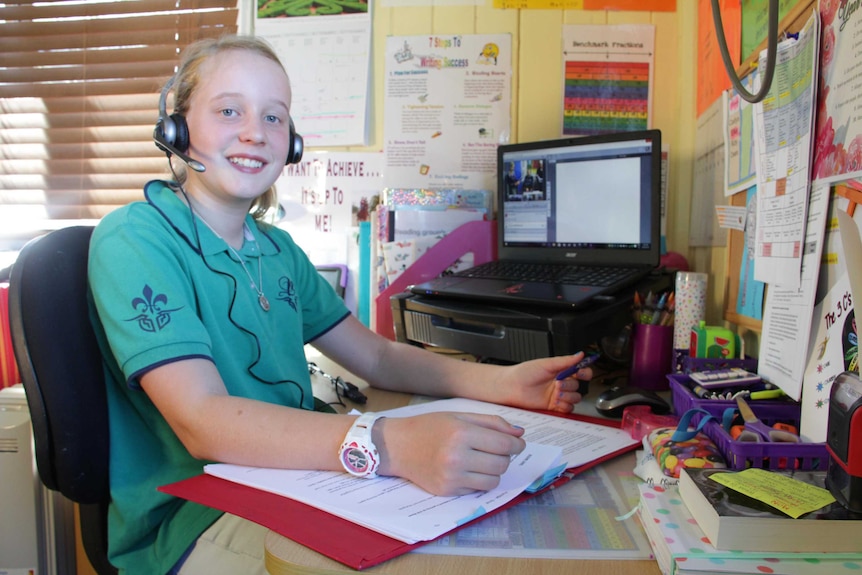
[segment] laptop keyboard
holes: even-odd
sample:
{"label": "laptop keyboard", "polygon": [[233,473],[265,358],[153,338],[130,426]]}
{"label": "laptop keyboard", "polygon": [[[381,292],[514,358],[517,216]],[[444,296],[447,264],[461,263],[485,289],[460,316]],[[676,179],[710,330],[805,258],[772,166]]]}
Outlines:
{"label": "laptop keyboard", "polygon": [[642,270],[638,268],[579,266],[555,264],[520,262],[492,261],[460,272],[456,276],[515,281],[549,283],[572,285],[583,285],[599,287],[607,287],[627,280],[642,275]]}

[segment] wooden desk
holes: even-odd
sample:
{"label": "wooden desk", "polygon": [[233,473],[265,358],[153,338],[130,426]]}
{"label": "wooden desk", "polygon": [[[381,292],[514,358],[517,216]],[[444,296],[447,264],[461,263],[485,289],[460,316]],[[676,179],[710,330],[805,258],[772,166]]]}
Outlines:
{"label": "wooden desk", "polygon": [[[443,574],[462,575],[570,575],[575,572],[591,575],[662,575],[654,560],[575,560],[463,556],[408,553],[363,571],[377,575],[438,575]],[[337,575],[357,573],[352,569],[308,549],[271,531],[265,538],[266,554],[266,569],[272,575]]]}
{"label": "wooden desk", "polygon": [[[569,575],[575,571],[592,575],[661,575],[656,561],[650,560],[575,560],[463,556],[409,553],[362,571],[374,574],[387,575],[432,575],[437,574],[468,575],[545,575],[564,574]],[[267,571],[272,575],[333,575],[356,573],[352,569],[313,551],[270,530],[265,539],[265,563]],[[328,363],[322,358],[309,357],[328,374],[344,377],[359,386],[369,398],[362,410],[383,410],[404,405],[410,400],[408,395],[367,388],[364,382],[347,378],[342,370]],[[314,383],[316,396],[326,401],[334,399],[329,383],[318,377]],[[633,454],[629,456],[632,467],[634,463]]]}

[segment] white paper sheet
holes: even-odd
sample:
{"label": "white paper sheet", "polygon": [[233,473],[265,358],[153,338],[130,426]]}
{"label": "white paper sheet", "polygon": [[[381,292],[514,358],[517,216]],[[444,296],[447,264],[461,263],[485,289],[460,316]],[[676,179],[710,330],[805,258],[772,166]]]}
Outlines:
{"label": "white paper sheet", "polygon": [[779,386],[784,392],[795,400],[800,400],[820,266],[820,259],[825,239],[825,225],[829,202],[829,186],[822,184],[814,184],[808,204],[808,213],[801,271],[801,282],[799,288],[771,285],[767,291],[762,334],[760,341],[758,372],[764,379]]}

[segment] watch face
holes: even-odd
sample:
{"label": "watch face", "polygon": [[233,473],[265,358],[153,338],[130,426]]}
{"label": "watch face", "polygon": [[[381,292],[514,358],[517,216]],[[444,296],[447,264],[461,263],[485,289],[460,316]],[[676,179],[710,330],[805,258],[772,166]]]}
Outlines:
{"label": "watch face", "polygon": [[373,472],[376,466],[376,462],[368,451],[356,443],[352,442],[342,450],[341,458],[345,468],[358,475],[362,475]]}

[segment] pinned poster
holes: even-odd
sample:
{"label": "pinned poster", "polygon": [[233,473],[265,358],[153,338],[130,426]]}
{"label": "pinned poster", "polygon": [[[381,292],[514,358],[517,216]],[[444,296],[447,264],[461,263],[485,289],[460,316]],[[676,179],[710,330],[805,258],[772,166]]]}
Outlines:
{"label": "pinned poster", "polygon": [[649,129],[652,123],[651,115],[653,91],[655,29],[653,25],[564,25],[563,30],[564,86],[562,120],[562,136],[588,135]]}
{"label": "pinned poster", "polygon": [[[800,433],[805,441],[826,442],[830,391],[834,380],[843,371],[859,372],[858,357],[858,341],[854,305],[855,297],[862,292],[862,271],[856,263],[862,258],[862,243],[857,225],[844,210],[836,210],[837,232],[840,240],[833,251],[827,253],[823,266],[827,268],[821,275],[821,281],[827,284],[827,292],[814,308],[812,333],[809,345],[808,361],[804,376],[801,403]],[[831,275],[837,276],[833,282],[828,281]]]}
{"label": "pinned poster", "polygon": [[[382,183],[383,158],[381,153],[340,152],[307,152],[300,163],[286,166],[276,185],[284,217],[276,224],[287,231],[315,265],[343,264],[348,266],[348,278],[345,294],[345,301],[349,309],[360,315],[368,309],[370,294],[368,288],[361,282],[363,257],[366,268],[370,266],[370,254],[361,252],[370,246],[370,218],[377,204]],[[363,223],[368,224],[367,229],[363,230]]]}

